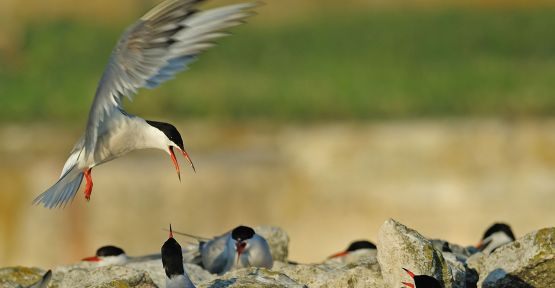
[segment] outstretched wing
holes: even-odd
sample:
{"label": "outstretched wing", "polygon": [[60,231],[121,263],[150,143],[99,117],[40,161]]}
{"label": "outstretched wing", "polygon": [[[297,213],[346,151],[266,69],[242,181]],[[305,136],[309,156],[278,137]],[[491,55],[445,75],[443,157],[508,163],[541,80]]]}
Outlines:
{"label": "outstretched wing", "polygon": [[85,152],[88,156],[96,145],[97,139],[109,129],[107,124],[110,120],[113,113],[123,112],[122,101],[124,96],[131,99],[139,88],[153,88],[170,79],[177,73],[185,69],[200,53],[214,45],[211,41],[227,35],[223,30],[243,23],[243,20],[253,14],[251,10],[257,3],[241,3],[203,11],[199,11],[197,6],[204,0],[166,0],[151,10],[133,25],[126,30],[113,51],[108,64],[100,81],[89,115],[85,137]]}

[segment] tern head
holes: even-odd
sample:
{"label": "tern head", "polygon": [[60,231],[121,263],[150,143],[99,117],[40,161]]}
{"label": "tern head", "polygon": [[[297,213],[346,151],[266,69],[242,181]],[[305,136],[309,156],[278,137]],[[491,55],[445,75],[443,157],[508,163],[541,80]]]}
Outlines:
{"label": "tern head", "polygon": [[377,249],[376,245],[373,243],[369,241],[365,240],[359,240],[351,243],[348,248],[344,251],[329,256],[329,258],[334,258],[344,256],[351,252],[364,249]]}
{"label": "tern head", "polygon": [[182,249],[180,245],[173,237],[172,229],[170,224],[170,229],[169,236],[168,240],[164,243],[161,249],[162,261],[165,272],[168,278],[172,278],[172,276],[183,275],[184,271]]}
{"label": "tern head", "polygon": [[109,246],[104,246],[97,249],[95,256],[84,258],[83,257],[82,261],[91,262],[96,262],[99,266],[114,265],[121,265],[125,263],[128,259],[126,254],[123,249],[115,246],[107,245]]}
{"label": "tern head", "polygon": [[231,236],[232,238],[235,242],[235,249],[237,253],[238,259],[238,261],[242,253],[249,248],[249,241],[254,237],[255,233],[255,232],[252,228],[245,226],[239,226],[232,230]]}
{"label": "tern head", "polygon": [[515,240],[515,237],[510,226],[504,223],[495,223],[487,229],[482,238],[482,239],[476,247],[481,251],[485,253],[491,253],[497,248],[503,245],[511,242]]}
{"label": "tern head", "polygon": [[403,282],[401,283],[407,287],[414,288],[442,288],[442,287],[438,280],[430,276],[426,275],[416,275],[412,272],[409,270],[405,268],[402,269],[413,279],[414,283]]}
{"label": "tern head", "polygon": [[158,147],[165,151],[169,154],[174,165],[179,179],[180,179],[180,171],[179,164],[177,160],[173,149],[176,148],[179,150],[188,161],[194,171],[196,171],[193,163],[189,155],[185,150],[182,138],[178,130],[172,124],[161,122],[146,120],[149,125],[159,130],[164,134],[166,138],[163,145],[166,147]]}

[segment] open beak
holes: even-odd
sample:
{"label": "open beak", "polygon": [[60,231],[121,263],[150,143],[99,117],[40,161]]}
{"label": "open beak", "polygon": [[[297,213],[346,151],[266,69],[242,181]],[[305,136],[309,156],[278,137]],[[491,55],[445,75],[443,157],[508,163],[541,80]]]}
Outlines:
{"label": "open beak", "polygon": [[81,261],[94,262],[99,262],[101,259],[100,258],[96,256],[91,256],[93,257],[88,257],[81,259]]}
{"label": "open beak", "polygon": [[[169,153],[176,170],[179,180],[181,181],[180,173],[180,169],[179,164],[176,158],[175,154],[173,150],[173,146],[169,146]],[[182,153],[183,155],[187,160],[191,166],[194,172],[196,172],[195,166],[194,165],[189,155],[186,151],[179,148],[178,148]]]}
{"label": "open beak", "polygon": [[[402,268],[410,277],[414,279],[415,275],[414,273],[409,270],[405,268]],[[411,283],[405,282],[403,282],[401,283],[408,287],[413,288],[415,288],[415,285]]]}
{"label": "open beak", "polygon": [[236,250],[238,255],[237,260],[238,263],[240,258],[240,257],[243,252],[244,252],[246,245],[246,243],[244,242],[236,242]]}
{"label": "open beak", "polygon": [[414,279],[415,275],[414,273],[409,270],[405,268],[402,268],[410,277]]}
{"label": "open beak", "polygon": [[344,256],[348,254],[350,252],[346,251],[342,251],[344,252],[340,252],[332,255],[327,258],[330,259]]}

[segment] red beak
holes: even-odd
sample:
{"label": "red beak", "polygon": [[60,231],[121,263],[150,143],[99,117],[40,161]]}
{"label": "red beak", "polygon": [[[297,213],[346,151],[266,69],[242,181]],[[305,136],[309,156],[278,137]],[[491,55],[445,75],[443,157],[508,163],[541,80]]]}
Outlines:
{"label": "red beak", "polygon": [[246,243],[244,242],[236,242],[236,250],[238,255],[237,262],[238,262],[241,255],[244,251],[246,247]]}
{"label": "red beak", "polygon": [[170,145],[169,150],[170,156],[173,163],[175,167],[179,180],[181,181],[180,174],[180,169],[179,164],[176,158],[174,153],[172,145],[171,147]]}
{"label": "red beak", "polygon": [[409,270],[405,268],[401,268],[405,271],[406,271],[409,276],[414,279],[415,275],[414,273]]}
{"label": "red beak", "polygon": [[344,252],[339,252],[328,257],[328,259],[330,259],[344,256],[348,254],[350,252],[346,251],[342,251]]}
{"label": "red beak", "polygon": [[[181,181],[180,174],[180,169],[179,164],[176,158],[175,154],[173,150],[173,146],[170,146],[169,149],[170,156],[173,163],[175,167],[179,180]],[[178,148],[182,153],[183,155],[188,161],[192,168],[195,173],[196,171],[195,167],[189,155],[185,150],[180,150],[182,149]]]}
{"label": "red beak", "polygon": [[185,150],[181,150],[181,151],[183,155],[188,161],[194,172],[196,173],[196,170],[194,165],[189,155]]}
{"label": "red beak", "polygon": [[101,259],[100,258],[96,256],[91,256],[93,257],[87,257],[82,259],[82,261],[93,262],[99,262]]}
{"label": "red beak", "polygon": [[[405,268],[402,268],[410,277],[414,279],[415,275],[414,273],[409,270]],[[406,282],[402,282],[402,284],[406,285],[406,286],[411,288],[415,288],[415,285],[411,283]]]}

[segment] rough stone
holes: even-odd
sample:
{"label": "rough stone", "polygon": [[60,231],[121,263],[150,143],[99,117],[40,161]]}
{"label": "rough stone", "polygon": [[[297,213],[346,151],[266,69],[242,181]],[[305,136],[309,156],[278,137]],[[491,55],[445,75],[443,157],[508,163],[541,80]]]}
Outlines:
{"label": "rough stone", "polygon": [[152,288],[157,287],[150,277],[148,273],[144,271],[125,266],[114,266],[93,268],[85,267],[77,267],[75,265],[68,269],[54,269],[50,287],[67,288],[79,287],[102,288],[121,288],[125,287],[148,288]]}
{"label": "rough stone", "polygon": [[[139,270],[147,271],[150,277],[157,286],[161,287],[165,287],[165,278],[166,276],[162,264],[161,259],[154,260],[150,260],[142,262],[133,262],[128,264],[129,267]],[[185,263],[184,266],[187,273],[192,282],[196,284],[197,283],[207,282],[213,280],[216,276],[198,266],[193,264]]]}
{"label": "rough stone", "polygon": [[441,252],[434,249],[432,243],[417,232],[389,218],[381,227],[378,233],[378,261],[381,268],[383,279],[387,287],[397,287],[404,281],[410,280],[402,268],[406,268],[417,274],[423,274],[432,276],[440,281],[445,288],[449,288],[453,287],[451,271]]}
{"label": "rough stone", "polygon": [[17,267],[9,267],[0,269],[0,287],[5,288],[12,288],[27,287],[37,282],[41,279],[43,275],[46,271],[37,268]]}
{"label": "rough stone", "polygon": [[[555,287],[555,228],[544,229],[528,234],[514,242],[503,246],[490,254],[477,253],[465,258],[468,251],[463,248],[452,252],[441,252],[433,247],[433,244],[418,233],[392,220],[388,220],[380,229],[378,237],[378,255],[373,251],[356,251],[351,258],[332,259],[316,264],[291,264],[286,262],[288,239],[287,234],[279,228],[264,226],[255,228],[257,232],[264,236],[271,245],[276,260],[273,269],[253,268],[236,270],[221,276],[211,274],[195,264],[185,263],[185,269],[193,282],[200,288],[236,288],[240,287],[269,288],[291,287],[296,288],[330,288],[334,287],[367,288],[401,287],[401,281],[411,281],[402,268],[406,268],[417,274],[431,275],[442,282],[445,288],[466,288],[479,287],[483,288],[506,287]],[[106,288],[137,287],[145,288],[156,287],[165,287],[165,276],[159,254],[140,257],[133,257],[129,263],[123,266],[97,267],[92,263],[83,262],[73,265],[54,268],[50,288],[80,287]],[[0,269],[0,288],[21,288],[36,283],[46,271],[36,268],[15,267]],[[445,246],[442,242],[436,241],[436,245]],[[458,247],[450,244],[451,248]]]}
{"label": "rough stone", "polygon": [[370,262],[368,261],[375,262],[377,266],[377,249],[362,249],[361,250],[351,251],[347,255],[328,259],[323,263],[334,263],[355,264],[362,262]]}
{"label": "rough stone", "polygon": [[367,257],[369,258],[361,258],[358,263],[343,263],[338,261],[332,262],[332,261],[320,264],[302,264],[294,265],[277,262],[274,268],[278,271],[287,275],[299,283],[303,283],[312,288],[315,287],[327,288],[338,287],[348,287],[357,288],[355,287],[379,288],[386,287],[383,282],[376,258]]}
{"label": "rough stone", "polygon": [[280,261],[284,262],[287,261],[288,255],[289,237],[287,233],[282,229],[278,227],[272,226],[259,226],[254,228],[256,233],[260,235],[266,239],[270,247],[271,253],[274,261]]}
{"label": "rough stone", "polygon": [[480,275],[478,287],[488,288],[505,287],[503,288],[520,287],[555,287],[555,228],[546,228],[528,234],[514,242],[505,245],[497,249],[487,257],[481,257],[481,264],[478,260],[474,263]]}
{"label": "rough stone", "polygon": [[247,269],[242,269],[231,271],[216,279],[208,283],[202,283],[196,287],[200,288],[275,288],[308,288],[308,287],[295,281],[286,275],[280,272],[263,268],[249,268]]}

